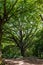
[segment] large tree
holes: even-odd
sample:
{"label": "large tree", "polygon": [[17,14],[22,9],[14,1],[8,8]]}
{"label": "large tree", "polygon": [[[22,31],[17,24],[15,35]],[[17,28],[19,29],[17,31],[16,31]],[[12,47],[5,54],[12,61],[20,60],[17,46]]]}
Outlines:
{"label": "large tree", "polygon": [[[7,34],[6,37],[7,35],[7,39],[12,41],[15,43],[16,43],[16,44],[19,48],[21,52],[21,55],[24,56],[25,56],[25,54],[26,48],[32,45],[34,40],[38,38],[36,38],[36,34],[39,30],[39,28],[41,21],[40,16],[40,12],[41,12],[39,8],[38,9],[39,4],[36,4],[39,2],[33,1],[32,2],[30,1],[26,2],[28,1],[23,1],[18,5],[21,5],[17,7],[19,8],[16,10],[20,12],[17,12],[15,18],[14,15],[10,21],[10,24],[9,21],[7,25],[6,23],[4,28],[5,30],[5,34]],[[6,38],[5,36],[4,38]],[[7,28],[7,29],[6,30],[6,28]],[[10,35],[9,36],[9,34],[10,34]],[[10,38],[11,39],[9,39],[9,38]]]}
{"label": "large tree", "polygon": [[[36,18],[34,18],[36,16],[38,17],[37,15],[40,13],[41,14],[41,11],[43,10],[42,8],[43,5],[42,3],[43,1],[35,0],[34,1],[33,0],[27,0],[27,3],[26,3],[26,0],[10,0],[10,1],[9,0],[0,0],[0,59],[1,59],[2,52],[1,49],[2,49],[2,44],[1,41],[2,41],[3,27],[6,22],[12,19],[11,18],[13,18],[14,15],[16,19],[17,14],[19,14],[19,13],[22,14],[22,13],[26,13],[28,10],[30,13],[29,13],[29,18],[32,18],[30,17],[31,14],[32,16],[35,21]],[[35,13],[35,10],[37,13],[33,16],[34,13]],[[25,9],[24,9],[23,4],[25,6]],[[21,7],[18,9],[19,6]],[[34,12],[34,13],[31,13],[31,12]],[[41,10],[40,12],[38,11]],[[24,4],[25,2],[26,4]],[[38,9],[37,11],[36,9]],[[21,3],[23,3],[21,4]],[[28,4],[28,3],[30,3]],[[36,7],[38,7],[36,8]],[[27,5],[26,5],[27,4]],[[21,6],[22,6],[22,7]],[[28,14],[28,13],[27,13]],[[23,16],[23,15],[22,16]],[[33,21],[33,20],[32,21]]]}

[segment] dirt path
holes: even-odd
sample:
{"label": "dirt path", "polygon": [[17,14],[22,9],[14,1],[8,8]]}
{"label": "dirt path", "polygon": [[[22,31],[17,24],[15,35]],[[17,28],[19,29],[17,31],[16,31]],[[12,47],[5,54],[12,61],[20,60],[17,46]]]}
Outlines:
{"label": "dirt path", "polygon": [[6,65],[43,65],[43,60],[37,59],[5,59],[5,61]]}

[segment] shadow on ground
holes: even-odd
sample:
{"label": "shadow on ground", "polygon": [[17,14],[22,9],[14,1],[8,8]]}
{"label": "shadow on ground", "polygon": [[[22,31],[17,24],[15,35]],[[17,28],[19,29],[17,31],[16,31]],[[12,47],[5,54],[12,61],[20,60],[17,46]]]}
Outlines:
{"label": "shadow on ground", "polygon": [[25,58],[21,59],[5,59],[5,61],[4,61],[6,65],[43,65],[43,59],[30,58]]}

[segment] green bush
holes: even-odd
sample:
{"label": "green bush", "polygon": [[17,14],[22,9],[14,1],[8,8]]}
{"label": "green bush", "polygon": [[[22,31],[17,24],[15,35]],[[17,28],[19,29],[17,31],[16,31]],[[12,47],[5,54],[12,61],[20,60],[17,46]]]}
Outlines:
{"label": "green bush", "polygon": [[5,58],[16,58],[21,57],[20,51],[18,47],[16,47],[13,45],[8,45],[10,46],[6,46],[2,51],[4,59]]}
{"label": "green bush", "polygon": [[39,58],[43,58],[43,43],[36,43],[33,49],[32,48],[33,56],[35,56]]}

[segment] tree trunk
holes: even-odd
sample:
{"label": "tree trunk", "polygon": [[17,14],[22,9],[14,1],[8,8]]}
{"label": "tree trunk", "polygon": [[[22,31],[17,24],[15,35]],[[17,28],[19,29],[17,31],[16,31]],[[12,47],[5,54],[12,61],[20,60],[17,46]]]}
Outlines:
{"label": "tree trunk", "polygon": [[0,65],[2,64],[2,43],[1,45],[2,37],[2,29],[0,24]]}
{"label": "tree trunk", "polygon": [[21,49],[21,54],[24,58],[25,56],[25,51],[22,47]]}

